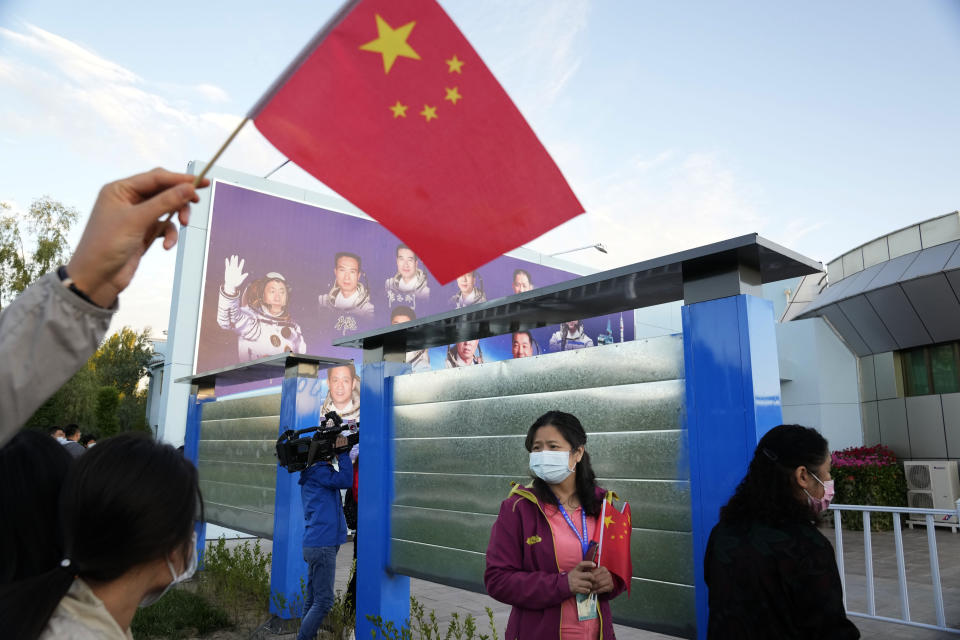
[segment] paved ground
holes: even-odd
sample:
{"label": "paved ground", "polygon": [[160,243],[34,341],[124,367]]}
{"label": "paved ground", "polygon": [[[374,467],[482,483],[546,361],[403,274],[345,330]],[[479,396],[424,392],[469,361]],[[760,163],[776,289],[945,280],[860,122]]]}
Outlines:
{"label": "paved ground", "polygon": [[[470,613],[475,617],[482,632],[488,632],[485,606],[493,609],[498,632],[502,638],[510,608],[485,595],[452,588],[411,578],[411,594],[423,604],[428,612],[434,610],[445,627],[452,613],[457,612],[463,617]],[[921,622],[936,623],[926,531],[903,529],[910,612],[913,619]],[[893,532],[872,533],[877,615],[900,617],[900,602]],[[953,534],[947,529],[937,529],[936,534],[947,625],[960,629],[960,534]],[[862,532],[844,531],[844,554],[848,611],[867,611],[867,594],[865,580],[864,536]],[[933,640],[939,638],[960,638],[952,634],[891,623],[852,617],[864,638],[880,640]],[[348,543],[339,550],[336,589],[345,589],[352,558],[352,543]],[[655,640],[669,638],[661,634],[615,625],[619,640]],[[835,535],[831,527],[822,530],[832,542]],[[264,548],[268,551],[270,541],[265,540]]]}

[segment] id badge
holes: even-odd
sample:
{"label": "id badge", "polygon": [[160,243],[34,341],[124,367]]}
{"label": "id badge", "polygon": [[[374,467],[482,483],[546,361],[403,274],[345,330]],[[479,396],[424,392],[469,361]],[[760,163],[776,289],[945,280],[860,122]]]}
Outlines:
{"label": "id badge", "polygon": [[578,621],[584,621],[594,619],[598,617],[597,600],[597,593],[591,593],[589,594],[576,594],[576,598],[578,617]]}

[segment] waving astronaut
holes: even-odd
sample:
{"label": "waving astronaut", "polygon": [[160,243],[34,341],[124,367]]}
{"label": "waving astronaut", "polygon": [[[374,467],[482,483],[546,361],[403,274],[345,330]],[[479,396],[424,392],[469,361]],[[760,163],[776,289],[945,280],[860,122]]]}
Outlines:
{"label": "waving astronaut", "polygon": [[235,254],[225,259],[224,282],[219,293],[217,321],[220,328],[237,333],[238,356],[241,363],[272,355],[287,352],[304,353],[307,349],[300,326],[292,321],[288,312],[290,288],[284,277],[279,273],[271,272],[247,286],[240,295],[240,287],[249,275],[243,272],[245,261]]}

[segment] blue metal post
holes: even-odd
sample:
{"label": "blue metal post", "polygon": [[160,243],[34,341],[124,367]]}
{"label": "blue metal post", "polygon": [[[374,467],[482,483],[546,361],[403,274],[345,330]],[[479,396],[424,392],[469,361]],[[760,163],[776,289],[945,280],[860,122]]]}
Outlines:
{"label": "blue metal post", "polygon": [[[271,597],[270,612],[286,620],[302,616],[302,596],[301,580],[306,581],[307,565],[303,558],[302,545],[305,528],[298,473],[291,473],[277,464],[272,549]],[[315,411],[298,411],[298,406],[302,404],[311,408],[316,404],[310,396],[312,386],[317,376],[317,368],[303,365],[291,365],[287,370],[281,388],[281,402],[278,435],[288,429],[298,430],[318,425],[319,417]],[[276,596],[281,596],[286,606],[282,608],[277,606]]]}
{"label": "blue metal post", "polygon": [[388,572],[390,553],[390,511],[394,494],[393,388],[391,376],[403,371],[403,363],[382,362],[382,349],[366,351],[362,374],[361,404],[362,408],[358,513],[358,537],[356,631],[356,638],[369,638],[374,627],[367,619],[367,615],[380,616],[383,621],[393,621],[398,628],[409,619],[409,578]]}
{"label": "blue metal post", "polygon": [[773,304],[769,301],[743,294],[684,306],[682,310],[686,384],[686,404],[690,459],[690,481],[698,638],[706,638],[708,615],[708,601],[703,568],[703,558],[710,532],[718,519],[719,509],[725,504],[744,475],[759,439],[770,429],[782,422],[779,373]]}
{"label": "blue metal post", "polygon": [[[189,398],[184,438],[184,457],[196,466],[198,465],[199,443],[203,404],[216,399],[209,395],[201,394],[198,389],[194,387]],[[201,520],[195,523],[195,532],[197,536],[197,542],[198,566],[202,569],[204,557],[206,537],[206,522]]]}

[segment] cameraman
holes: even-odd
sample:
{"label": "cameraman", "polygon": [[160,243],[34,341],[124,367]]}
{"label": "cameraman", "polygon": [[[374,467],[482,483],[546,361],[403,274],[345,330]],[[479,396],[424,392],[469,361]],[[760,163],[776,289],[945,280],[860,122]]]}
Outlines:
{"label": "cameraman", "polygon": [[[353,470],[349,450],[337,455],[338,468],[333,467],[331,460],[319,462],[302,471],[299,482],[306,524],[303,541],[303,554],[308,566],[307,588],[298,640],[311,640],[316,637],[320,626],[334,602],[334,583],[337,553],[340,545],[346,542],[347,528],[341,504],[340,489],[351,489],[353,482]],[[341,435],[335,442],[335,448],[345,448],[348,444],[347,439]]]}

